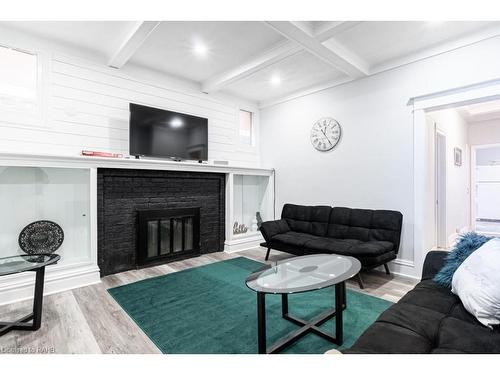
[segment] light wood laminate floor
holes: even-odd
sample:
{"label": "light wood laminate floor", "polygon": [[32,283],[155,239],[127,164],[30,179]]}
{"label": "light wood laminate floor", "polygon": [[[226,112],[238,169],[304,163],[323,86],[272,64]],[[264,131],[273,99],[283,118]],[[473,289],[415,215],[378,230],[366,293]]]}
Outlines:
{"label": "light wood laminate floor", "polygon": [[[264,262],[265,249],[259,248],[232,254],[222,252],[204,255],[199,257],[149,268],[124,272],[102,278],[102,283],[45,296],[43,310],[42,327],[36,332],[12,331],[0,338],[0,353],[156,353],[161,352],[114,300],[106,290],[113,287],[214,262],[241,256]],[[363,292],[395,302],[414,287],[417,281],[413,279],[391,275],[376,271],[362,273],[365,286]],[[29,313],[32,307],[32,300],[0,306],[0,320],[8,321]],[[290,254],[272,251],[269,262],[287,258]],[[350,289],[359,290],[358,284],[351,280],[347,282]]]}

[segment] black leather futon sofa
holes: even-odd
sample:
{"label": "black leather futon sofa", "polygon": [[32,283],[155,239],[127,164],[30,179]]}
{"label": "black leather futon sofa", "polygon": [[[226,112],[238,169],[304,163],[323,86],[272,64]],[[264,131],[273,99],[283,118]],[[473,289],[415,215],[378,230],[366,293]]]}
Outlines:
{"label": "black leather futon sofa", "polygon": [[[272,248],[297,255],[303,255],[313,253],[329,253],[356,257],[361,262],[363,269],[369,269],[384,265],[386,272],[390,273],[386,263],[396,258],[399,248],[403,216],[400,212],[387,210],[354,209],[343,207],[317,206],[306,206],[290,204],[285,204],[282,211],[281,219],[262,223],[260,229],[265,241],[260,245],[267,248],[266,261]],[[358,279],[361,289],[363,286],[360,275]]]}
{"label": "black leather futon sofa", "polygon": [[424,264],[421,282],[394,305],[384,312],[380,316],[358,339],[352,347],[342,352],[353,354],[378,354],[397,353],[404,354],[421,353],[438,354],[453,353],[457,354],[468,353],[500,353],[500,331],[487,328],[465,309],[459,298],[448,289],[440,286],[431,280],[443,266],[448,252],[442,251],[432,251],[427,254]]}

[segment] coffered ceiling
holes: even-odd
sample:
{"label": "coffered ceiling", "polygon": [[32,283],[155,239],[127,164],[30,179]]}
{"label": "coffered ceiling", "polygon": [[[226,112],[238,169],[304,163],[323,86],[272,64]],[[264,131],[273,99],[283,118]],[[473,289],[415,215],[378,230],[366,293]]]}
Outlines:
{"label": "coffered ceiling", "polygon": [[332,86],[377,73],[500,35],[500,22],[431,22],[419,21],[403,22],[381,21],[377,22],[303,21],[290,22],[286,21],[220,22],[182,21],[145,22],[123,21],[81,21],[75,22],[38,21],[34,22],[0,22],[1,26],[83,49],[95,54],[109,65],[120,69],[128,64],[149,69],[196,83],[202,92],[224,92],[254,101],[266,106],[282,99],[327,86]]}

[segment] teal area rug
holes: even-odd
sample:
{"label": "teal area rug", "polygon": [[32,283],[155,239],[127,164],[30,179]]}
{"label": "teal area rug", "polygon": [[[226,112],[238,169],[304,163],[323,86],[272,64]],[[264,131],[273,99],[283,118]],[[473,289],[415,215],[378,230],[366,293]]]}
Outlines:
{"label": "teal area rug", "polygon": [[[141,281],[107,290],[113,297],[158,347],[164,353],[257,353],[257,326],[256,293],[246,287],[245,280],[249,274],[262,267],[261,263],[242,257],[223,261]],[[387,309],[392,303],[388,301],[347,289],[347,308],[344,312],[344,343],[341,348],[349,348],[369,325],[373,323],[380,313]],[[318,291],[289,295],[289,313],[295,316],[309,319],[334,306],[334,288],[327,288]],[[299,327],[281,318],[281,295],[266,295],[267,336],[268,346]],[[337,346],[313,334],[309,334],[285,350],[284,353],[312,353],[320,354]],[[321,326],[334,333],[334,318]]]}

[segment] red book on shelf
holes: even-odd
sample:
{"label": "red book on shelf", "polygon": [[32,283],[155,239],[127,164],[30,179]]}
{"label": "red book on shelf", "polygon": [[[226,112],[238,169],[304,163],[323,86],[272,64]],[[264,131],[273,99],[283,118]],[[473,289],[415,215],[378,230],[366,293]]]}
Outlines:
{"label": "red book on shelf", "polygon": [[82,150],[82,155],[85,156],[103,157],[116,158],[122,158],[124,154],[120,154],[107,152],[94,151]]}

